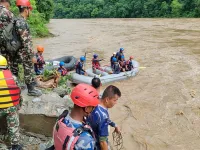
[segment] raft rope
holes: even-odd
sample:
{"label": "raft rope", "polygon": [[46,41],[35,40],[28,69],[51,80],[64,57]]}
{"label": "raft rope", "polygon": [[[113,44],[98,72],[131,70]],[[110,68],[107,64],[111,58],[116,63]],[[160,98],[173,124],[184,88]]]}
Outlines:
{"label": "raft rope", "polygon": [[123,148],[123,138],[121,133],[116,133],[115,130],[112,134],[113,139],[113,143],[114,145],[117,149],[118,150],[124,149]]}

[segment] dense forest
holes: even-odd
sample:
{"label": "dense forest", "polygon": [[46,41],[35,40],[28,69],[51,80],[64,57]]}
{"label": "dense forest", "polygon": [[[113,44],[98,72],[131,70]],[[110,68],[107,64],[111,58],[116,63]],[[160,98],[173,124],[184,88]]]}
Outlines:
{"label": "dense forest", "polygon": [[200,17],[200,0],[54,0],[55,9],[54,12],[54,18],[143,18],[168,17],[168,18],[173,17]]}

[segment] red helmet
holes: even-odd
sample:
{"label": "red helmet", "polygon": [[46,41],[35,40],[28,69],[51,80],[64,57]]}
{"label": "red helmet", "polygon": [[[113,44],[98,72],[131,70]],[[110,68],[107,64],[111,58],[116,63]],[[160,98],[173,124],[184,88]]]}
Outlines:
{"label": "red helmet", "polygon": [[98,105],[99,104],[98,93],[96,90],[96,89],[89,85],[85,84],[81,83],[83,84],[79,84],[72,90],[71,97],[71,98],[74,103],[75,104],[81,107],[94,106],[94,107]]}
{"label": "red helmet", "polygon": [[135,57],[131,56],[130,55],[130,59],[133,59]]}
{"label": "red helmet", "polygon": [[31,11],[32,9],[32,8],[31,4],[29,0],[16,0],[16,4],[17,6],[21,6],[30,8]]}

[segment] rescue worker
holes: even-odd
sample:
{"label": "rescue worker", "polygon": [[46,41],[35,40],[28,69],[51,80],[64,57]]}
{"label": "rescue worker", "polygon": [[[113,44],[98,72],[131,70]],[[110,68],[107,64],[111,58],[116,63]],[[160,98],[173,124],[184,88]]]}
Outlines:
{"label": "rescue worker", "polygon": [[111,67],[114,65],[113,58],[116,58],[116,52],[113,52],[113,57],[112,55],[110,59]]}
{"label": "rescue worker", "polygon": [[129,60],[126,62],[128,72],[129,70],[130,72],[133,68],[134,70],[133,61],[132,63],[133,57],[134,56],[130,56]]}
{"label": "rescue worker", "polygon": [[119,53],[118,51],[116,55],[117,61],[121,61],[122,60],[121,57],[124,56],[123,51],[124,53],[124,48],[120,48],[120,49]]}
{"label": "rescue worker", "polygon": [[93,110],[99,103],[98,94],[96,90],[92,86],[85,84],[78,84],[72,91],[71,96],[72,102],[73,100],[74,106],[70,113],[64,112],[59,118],[59,119],[54,128],[53,134],[54,140],[54,146],[56,150],[68,150],[66,149],[75,150],[94,150],[95,148],[95,143],[94,134],[90,126],[86,124],[85,119]]}
{"label": "rescue worker", "polygon": [[109,137],[108,129],[109,125],[115,128],[115,132],[120,133],[120,129],[119,128],[115,123],[110,120],[109,116],[108,109],[112,108],[117,102],[119,97],[121,97],[121,93],[119,89],[116,87],[112,85],[110,85],[104,90],[100,103],[92,112],[88,117],[87,120],[89,124],[92,128],[95,134],[96,140],[97,140],[96,147],[97,145],[97,150],[108,150],[108,135]]}
{"label": "rescue worker", "polygon": [[45,62],[44,59],[43,55],[42,55],[44,51],[44,47],[40,46],[37,46],[37,54],[36,52],[35,57],[37,61],[37,63],[34,63],[34,68],[36,75],[39,75],[43,73],[44,67]]}
{"label": "rescue worker", "polygon": [[85,63],[86,59],[84,56],[81,56],[80,59],[81,60],[77,62],[76,67],[76,73],[82,75],[87,75],[86,71],[83,69],[84,61]]}
{"label": "rescue worker", "polygon": [[[20,39],[21,44],[21,48],[18,50],[17,50],[16,54],[12,54],[9,52],[3,52],[6,50],[0,50],[3,51],[2,54],[2,55],[6,56],[7,60],[12,72],[15,76],[18,76],[18,64],[21,63],[23,64],[24,72],[24,76],[25,82],[27,86],[28,90],[28,95],[33,96],[38,96],[42,95],[42,92],[40,90],[36,89],[35,90],[35,85],[36,85],[33,78],[33,63],[37,63],[36,59],[34,58],[34,54],[32,48],[32,39],[30,34],[30,30],[28,24],[26,20],[30,15],[32,8],[31,4],[29,0],[16,0],[16,4],[19,9],[20,14],[16,21],[15,26],[16,31]],[[2,20],[2,18],[4,17],[0,16],[0,20]]]}
{"label": "rescue worker", "polygon": [[57,70],[61,75],[62,76],[68,75],[66,74],[68,73],[66,68],[64,66],[65,63],[64,62],[60,62],[59,65],[60,66]]}
{"label": "rescue worker", "polygon": [[104,60],[102,59],[98,59],[98,55],[96,54],[94,54],[93,57],[92,62],[92,66],[93,70],[99,69],[98,70],[104,71],[100,66],[100,61]]}
{"label": "rescue worker", "polygon": [[127,67],[124,55],[123,56],[122,54],[121,59],[119,62],[121,68],[121,72],[124,72],[128,70]]}
{"label": "rescue worker", "polygon": [[[15,80],[16,77],[12,76],[12,74],[10,70],[8,70],[7,62],[6,58],[1,55],[0,56],[0,118],[5,117],[7,122],[7,127],[9,138],[10,138],[11,150],[22,150],[22,148],[20,144],[19,143],[20,138],[19,129],[19,119],[18,110],[22,101],[22,99],[20,95],[20,89],[16,83]],[[0,145],[0,150],[1,148],[1,143]]]}
{"label": "rescue worker", "polygon": [[114,63],[112,68],[113,74],[119,74],[121,70],[121,68],[118,61],[117,62],[117,58],[113,58],[113,63]]}

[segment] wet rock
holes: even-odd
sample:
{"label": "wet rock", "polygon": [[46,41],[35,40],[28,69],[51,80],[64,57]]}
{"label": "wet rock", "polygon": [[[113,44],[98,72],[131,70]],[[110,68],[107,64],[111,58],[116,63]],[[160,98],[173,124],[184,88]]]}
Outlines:
{"label": "wet rock", "polygon": [[70,110],[73,105],[69,97],[61,98],[57,93],[53,92],[52,93],[44,94],[40,97],[38,98],[30,97],[26,95],[23,95],[24,100],[23,105],[20,111],[20,118],[21,128],[22,128],[29,132],[32,132],[45,135],[46,136],[52,136],[52,130],[58,116],[65,110]]}
{"label": "wet rock", "polygon": [[55,88],[52,90],[55,92],[62,98],[66,95],[68,94],[67,88],[59,87]]}

